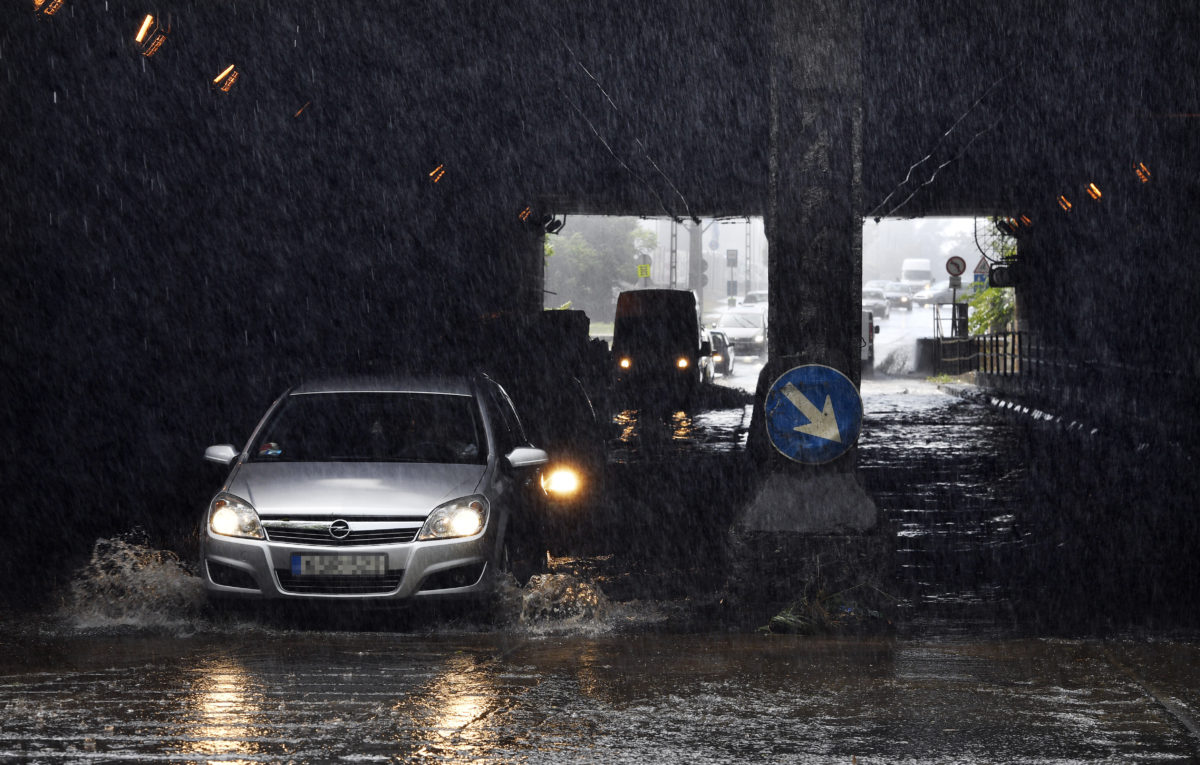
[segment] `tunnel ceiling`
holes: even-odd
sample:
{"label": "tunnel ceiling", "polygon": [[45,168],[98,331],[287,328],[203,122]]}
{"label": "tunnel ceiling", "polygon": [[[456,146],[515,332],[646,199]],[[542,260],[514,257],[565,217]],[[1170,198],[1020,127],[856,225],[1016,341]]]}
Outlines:
{"label": "tunnel ceiling", "polygon": [[[24,12],[2,33],[9,94],[30,127],[9,148],[7,199],[33,217],[60,193],[45,184],[31,190],[25,184],[66,172],[104,198],[118,192],[135,208],[171,187],[208,192],[198,207],[218,207],[230,200],[284,225],[322,213],[360,219],[360,234],[369,238],[374,221],[479,214],[513,216],[528,202],[550,212],[694,216],[735,215],[764,212],[769,163],[773,29],[770,5],[758,2],[522,3],[162,3],[155,9],[172,24],[168,41],[152,60],[138,56],[131,39],[148,6],[132,2],[67,2],[52,19]],[[1130,177],[1132,163],[1144,159],[1191,182],[1195,148],[1197,102],[1197,12],[1177,2],[1049,4],[1032,0],[996,7],[960,1],[863,3],[863,215],[909,216],[1048,210],[1056,196],[1094,181]],[[208,81],[230,62],[238,64],[241,81],[226,95]],[[447,170],[435,197],[428,175],[438,165]],[[96,165],[115,146],[123,161]],[[813,24],[820,24],[820,3],[813,3]]]}

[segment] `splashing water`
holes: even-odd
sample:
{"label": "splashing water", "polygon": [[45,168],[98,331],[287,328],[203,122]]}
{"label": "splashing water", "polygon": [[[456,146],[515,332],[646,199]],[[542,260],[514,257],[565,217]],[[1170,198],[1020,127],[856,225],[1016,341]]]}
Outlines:
{"label": "splashing water", "polygon": [[635,603],[613,603],[599,586],[573,574],[554,572],[533,576],[523,588],[511,579],[500,582],[497,593],[497,603],[504,623],[528,635],[571,634],[597,635],[607,633],[617,628],[658,621],[664,618],[656,609]]}
{"label": "splashing water", "polygon": [[101,629],[117,627],[162,628],[175,629],[193,627],[200,617],[206,602],[200,579],[190,572],[174,553],[152,548],[131,538],[101,538],[95,543],[89,563],[75,575],[59,614],[61,619],[78,629]]}
{"label": "splashing water", "polygon": [[[55,616],[61,624],[75,631],[168,631],[174,633],[202,633],[215,629],[239,631],[272,628],[253,617],[234,616],[217,619],[210,609],[201,581],[174,552],[154,548],[134,534],[96,540],[89,562],[77,571]],[[665,618],[653,604],[612,602],[591,578],[554,571],[534,577],[522,588],[511,577],[498,583],[492,612],[503,626],[527,635],[602,634],[618,629],[652,623]]]}

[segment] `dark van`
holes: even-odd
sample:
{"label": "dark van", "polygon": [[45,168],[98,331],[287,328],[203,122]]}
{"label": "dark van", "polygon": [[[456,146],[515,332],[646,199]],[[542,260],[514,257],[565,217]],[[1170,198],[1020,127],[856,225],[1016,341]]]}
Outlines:
{"label": "dark van", "polygon": [[703,370],[701,359],[711,355],[709,344],[702,341],[696,296],[690,291],[666,289],[645,289],[622,292],[617,299],[612,348],[616,386],[619,392],[643,404],[686,407]]}

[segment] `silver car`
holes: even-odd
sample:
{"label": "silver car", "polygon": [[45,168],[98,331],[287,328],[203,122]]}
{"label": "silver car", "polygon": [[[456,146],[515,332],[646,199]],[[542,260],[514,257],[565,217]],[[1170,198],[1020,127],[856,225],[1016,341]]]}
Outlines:
{"label": "silver car", "polygon": [[871,312],[877,318],[888,318],[890,315],[890,307],[889,302],[882,289],[864,288],[862,291],[862,296],[861,300],[862,310]]}
{"label": "silver car", "polygon": [[287,392],[270,407],[241,451],[229,444],[208,447],[205,458],[233,468],[203,515],[200,558],[204,584],[211,597],[293,600],[400,602],[426,598],[488,596],[498,578],[521,563],[532,567],[541,551],[537,544],[538,474],[548,454],[530,445],[507,393],[491,379],[479,375],[462,379],[353,380],[301,386]]}
{"label": "silver car", "polygon": [[721,314],[716,323],[715,328],[723,332],[727,339],[734,347],[739,356],[764,356],[767,349],[768,315],[765,303],[730,308]]}

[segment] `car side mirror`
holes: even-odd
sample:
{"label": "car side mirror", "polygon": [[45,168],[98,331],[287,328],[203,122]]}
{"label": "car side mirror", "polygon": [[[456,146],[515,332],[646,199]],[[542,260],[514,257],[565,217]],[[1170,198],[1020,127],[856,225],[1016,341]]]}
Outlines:
{"label": "car side mirror", "polygon": [[224,465],[230,465],[236,460],[240,453],[233,445],[227,444],[209,446],[205,451],[204,460]]}
{"label": "car side mirror", "polygon": [[542,466],[549,462],[549,456],[546,451],[535,447],[521,447],[515,448],[504,457],[513,469]]}
{"label": "car side mirror", "polygon": [[880,325],[876,325],[874,328],[874,331],[877,335],[880,331]]}

